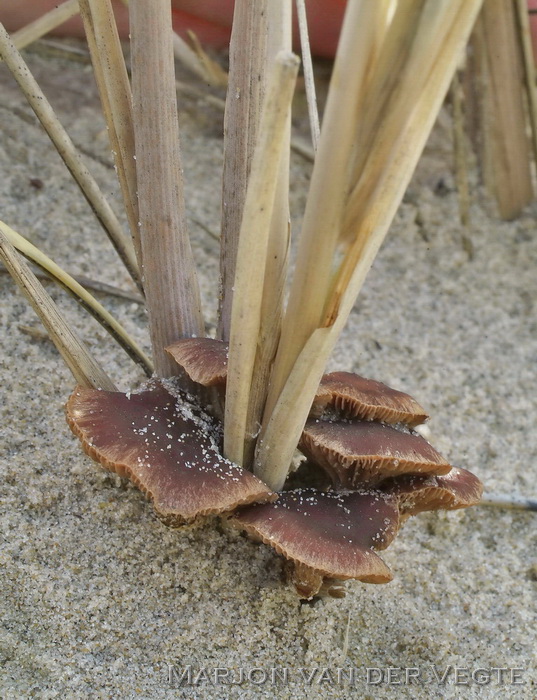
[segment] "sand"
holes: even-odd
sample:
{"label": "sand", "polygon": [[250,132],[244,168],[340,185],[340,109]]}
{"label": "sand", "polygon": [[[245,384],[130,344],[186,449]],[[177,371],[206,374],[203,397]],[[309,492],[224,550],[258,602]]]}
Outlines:
{"label": "sand", "polygon": [[[392,584],[380,586],[348,582],[346,598],[301,603],[282,579],[282,560],[269,549],[209,522],[181,532],[163,527],[139,491],[86,458],[64,422],[63,405],[75,383],[50,342],[32,332],[40,323],[5,273],[0,275],[1,352],[1,560],[0,697],[5,698],[349,698],[535,698],[537,694],[537,514],[478,507],[465,512],[424,514],[409,521],[383,557],[395,574]],[[514,222],[498,222],[492,204],[475,188],[469,229],[460,227],[451,171],[447,115],[435,132],[333,357],[329,368],[358,371],[412,393],[433,415],[430,425],[434,443],[453,463],[471,469],[484,481],[487,492],[537,497],[536,365],[537,361],[537,245],[535,205]],[[130,289],[128,278],[78,190],[6,72],[1,69],[0,217],[67,268]],[[209,324],[214,324],[218,245],[207,231],[218,232],[221,120],[218,110],[190,97],[181,101],[184,165],[193,242]],[[121,211],[105,133],[88,64],[33,52],[27,53],[29,63],[101,185]],[[124,390],[137,384],[143,376],[118,347],[62,291],[46,286],[110,374]],[[148,350],[145,312],[138,303],[101,295],[103,302]],[[292,173],[296,230],[310,166],[295,156]]]}

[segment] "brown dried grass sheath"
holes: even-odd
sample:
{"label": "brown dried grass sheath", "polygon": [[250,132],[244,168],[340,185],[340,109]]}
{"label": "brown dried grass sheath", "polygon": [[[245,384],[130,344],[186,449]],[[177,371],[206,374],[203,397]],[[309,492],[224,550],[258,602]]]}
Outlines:
{"label": "brown dried grass sheath", "polygon": [[178,125],[173,54],[173,37],[169,0],[132,0],[130,4],[133,113],[137,167],[137,184],[143,269],[143,281],[146,298],[154,364],[156,376],[172,376],[178,369],[164,349],[168,344],[181,337],[202,336],[204,331],[197,277],[187,229]]}
{"label": "brown dried grass sheath", "polygon": [[331,422],[325,421],[311,420],[307,422],[299,444],[299,449],[312,461],[318,464],[327,471],[336,483],[348,488],[354,488],[364,484],[373,485],[389,477],[407,473],[446,474],[451,468],[449,464],[428,442],[418,435],[403,432],[384,424],[361,421],[337,421]]}
{"label": "brown dried grass sheath", "polygon": [[198,516],[216,514],[234,509],[238,506],[271,499],[275,497],[263,483],[251,474],[223,458],[218,450],[218,425],[186,401],[183,394],[172,389],[172,383],[153,382],[147,390],[129,394],[94,390],[77,387],[67,403],[67,420],[72,430],[81,440],[86,453],[106,468],[128,478],[152,500],[158,516],[169,525],[174,526],[191,521]]}

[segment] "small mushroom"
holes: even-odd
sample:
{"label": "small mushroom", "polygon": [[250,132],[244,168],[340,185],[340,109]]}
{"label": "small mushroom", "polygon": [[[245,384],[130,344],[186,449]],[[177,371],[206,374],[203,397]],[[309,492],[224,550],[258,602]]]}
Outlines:
{"label": "small mushroom", "polygon": [[181,339],[168,346],[166,350],[185,371],[192,380],[204,386],[224,386],[227,378],[227,368],[228,344],[222,341],[210,338],[193,337]]}
{"label": "small mushroom", "polygon": [[472,473],[462,468],[453,467],[446,475],[438,476],[426,476],[406,475],[386,480],[381,486],[382,491],[397,498],[401,516],[405,518],[422,512],[440,509],[453,510],[476,505],[481,499],[483,488],[481,481]]}
{"label": "small mushroom", "polygon": [[387,566],[373,550],[386,548],[392,541],[398,529],[399,515],[396,501],[393,497],[377,492],[319,492],[314,489],[298,489],[281,493],[276,502],[251,506],[234,513],[230,519],[232,524],[245,530],[248,534],[272,547],[295,565],[292,578],[301,597],[310,598],[317,594],[326,579],[330,580],[329,588],[335,583],[331,579],[345,580],[350,578],[370,583],[386,583],[393,578]]}
{"label": "small mushroom", "polygon": [[339,416],[350,418],[357,418],[363,420],[374,420],[392,424],[403,423],[412,427],[424,422],[428,419],[428,415],[413,397],[403,392],[394,389],[378,381],[365,378],[351,372],[335,372],[323,376],[312,406],[312,415],[320,416],[327,407],[332,407]]}
{"label": "small mushroom", "polygon": [[404,432],[380,423],[364,421],[335,421],[309,420],[306,425],[299,442],[299,448],[309,459],[325,469],[332,479],[334,484],[346,488],[356,488],[364,484],[373,485],[389,477],[406,473],[447,474],[451,468],[448,462],[421,436],[408,432]]}
{"label": "small mushroom", "polygon": [[145,390],[125,394],[77,387],[66,404],[68,424],[81,441],[86,453],[106,468],[128,478],[152,500],[158,516],[167,524],[174,526],[193,521],[197,516],[216,514],[232,510],[238,506],[277,498],[266,485],[249,472],[227,460],[220,454],[218,443],[220,437],[218,424],[186,399],[183,393],[175,388],[173,381],[152,381]]}

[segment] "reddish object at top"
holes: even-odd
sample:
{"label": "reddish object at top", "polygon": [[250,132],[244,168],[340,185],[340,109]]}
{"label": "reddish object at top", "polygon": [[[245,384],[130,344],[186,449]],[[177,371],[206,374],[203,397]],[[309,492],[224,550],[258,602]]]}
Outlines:
{"label": "reddish object at top", "polygon": [[[183,38],[187,39],[189,30],[195,33],[202,44],[218,49],[226,48],[229,43],[233,14],[234,0],[171,0],[174,28]],[[307,9],[311,48],[314,55],[329,58],[334,56],[343,16],[347,0],[307,0]],[[0,20],[9,32],[13,32],[38,18],[58,5],[58,0],[13,0],[12,2],[0,3]],[[119,32],[123,38],[127,38],[129,33],[128,11],[121,1],[113,0]],[[82,23],[79,17],[75,17],[62,25],[52,33],[57,35],[84,36]],[[298,49],[298,41],[294,44]],[[297,35],[295,26],[295,41]]]}

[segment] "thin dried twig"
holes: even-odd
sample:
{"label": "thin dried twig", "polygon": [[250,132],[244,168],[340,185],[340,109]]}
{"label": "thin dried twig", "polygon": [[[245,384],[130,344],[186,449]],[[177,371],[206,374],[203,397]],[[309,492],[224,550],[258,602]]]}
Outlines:
{"label": "thin dried twig", "polygon": [[[120,298],[140,304],[144,303],[143,297],[138,293],[111,285],[98,280],[92,279],[83,275],[69,275],[74,279],[84,288],[108,295]],[[51,281],[51,276],[39,270],[32,270],[39,281]],[[7,273],[6,269],[0,267],[0,273]]]}
{"label": "thin dried twig", "polygon": [[178,373],[178,368],[164,350],[166,346],[183,337],[204,335],[204,330],[196,272],[187,231],[183,189],[182,169],[179,145],[171,18],[169,0],[157,0],[149,4],[144,0],[133,0],[130,4],[133,105],[137,167],[137,179],[144,288],[146,295],[155,370],[159,376],[171,376]]}
{"label": "thin dried twig", "polygon": [[211,77],[207,75],[207,71],[197,55],[177,33],[174,33],[173,38],[173,44],[174,54],[177,59],[195,75],[199,78],[212,84],[211,81]]}
{"label": "thin dried twig", "polygon": [[82,305],[111,335],[129,355],[134,361],[141,365],[147,375],[151,376],[153,369],[151,361],[118,321],[83,287],[72,277],[32,244],[6,224],[0,221],[0,228],[7,239],[17,250],[50,275],[59,284],[76,298]]}
{"label": "thin dried twig", "polygon": [[110,0],[80,0],[80,8],[104,115],[106,120],[110,142],[128,221],[136,252],[139,268],[142,264],[140,237],[138,223],[139,219],[136,186],[136,165],[134,149],[134,129],[132,119],[132,95],[114,14]]}
{"label": "thin dried twig", "polygon": [[315,157],[315,153],[311,145],[302,137],[296,135],[292,135],[291,142],[291,150],[302,157],[308,161],[313,162]]}
{"label": "thin dried twig", "polygon": [[537,499],[527,499],[520,496],[508,494],[485,494],[481,500],[477,505],[486,507],[490,507],[532,511],[537,512]]}
{"label": "thin dried twig", "polygon": [[455,72],[451,88],[452,117],[455,170],[455,177],[457,189],[460,221],[463,226],[468,226],[469,222],[470,200],[468,177],[467,159],[466,136],[464,125],[463,96],[463,91],[458,72]]}
{"label": "thin dried twig", "polygon": [[317,106],[316,94],[312,61],[309,38],[305,0],[296,0],[297,15],[300,37],[301,52],[305,82],[305,86],[311,134],[314,152],[317,151],[320,134],[320,124]]}
{"label": "thin dried twig", "polygon": [[[198,60],[198,64],[201,68],[200,75],[204,81],[213,86],[223,86],[227,85],[228,76],[224,70],[216,61],[212,60],[202,46],[198,38],[194,32],[188,31],[189,38],[194,48],[193,52],[194,56]],[[174,33],[174,50],[175,56],[184,62],[184,57],[185,49],[192,53],[192,49],[182,39],[178,34]]]}
{"label": "thin dried twig", "polygon": [[125,289],[97,280],[88,277],[83,275],[71,275],[82,287],[110,296],[112,296],[130,301],[139,304],[144,304],[145,302],[143,296],[136,292]]}
{"label": "thin dried twig", "polygon": [[133,245],[123,231],[117,218],[92,176],[84,164],[72,141],[58,120],[53,110],[20,54],[13,45],[4,27],[0,23],[0,54],[19,85],[23,93],[67,166],[109,237],[136,284],[141,285],[139,272]]}
{"label": "thin dried twig", "polygon": [[20,289],[42,321],[55,345],[78,383],[84,386],[111,391],[117,390],[113,382],[91,354],[86,346],[69,325],[47,293],[27,265],[20,257],[5,235],[4,227],[0,225],[0,257]]}
{"label": "thin dried twig", "polygon": [[44,57],[59,57],[74,62],[86,65],[92,62],[87,47],[81,44],[70,44],[66,43],[60,38],[56,39],[48,38],[43,38],[32,46],[32,51]]}
{"label": "thin dried twig", "polygon": [[50,335],[43,329],[39,327],[32,326],[28,326],[23,324],[18,324],[18,328],[21,332],[30,337],[34,340],[39,341],[47,341],[52,342]]}

